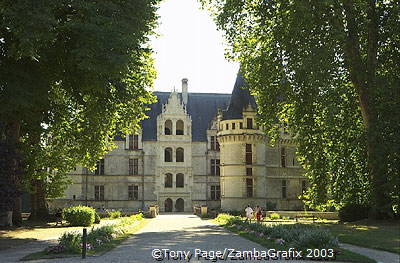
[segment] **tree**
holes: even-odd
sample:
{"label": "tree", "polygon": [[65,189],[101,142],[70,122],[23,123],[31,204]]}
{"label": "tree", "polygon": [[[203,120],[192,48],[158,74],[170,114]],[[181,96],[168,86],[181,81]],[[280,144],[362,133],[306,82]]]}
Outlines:
{"label": "tree", "polygon": [[[0,5],[0,121],[4,128],[1,135],[4,141],[10,142],[22,157],[24,168],[23,175],[16,176],[15,186],[18,190],[36,180],[43,184],[43,189],[61,189],[59,182],[65,182],[65,173],[77,164],[93,169],[96,162],[105,152],[113,147],[112,140],[118,131],[125,133],[130,132],[138,127],[138,123],[144,118],[145,105],[155,100],[150,91],[155,75],[150,49],[146,45],[149,35],[153,32],[157,18],[155,14],[158,0],[121,1],[117,0],[105,1],[54,1],[2,0]],[[1,177],[11,176],[2,172]],[[8,190],[1,186],[0,192]]]}
{"label": "tree", "polygon": [[269,1],[237,0],[201,0],[203,5],[210,8],[220,29],[224,31],[229,47],[228,56],[241,62],[242,69],[258,102],[261,122],[268,130],[271,138],[276,138],[277,124],[287,122],[292,133],[299,133],[299,154],[311,183],[309,194],[311,204],[316,207],[332,202],[339,207],[349,203],[371,204],[373,217],[392,216],[395,209],[398,214],[399,190],[399,154],[400,70],[398,66],[400,62],[400,1],[385,1],[337,0],[315,1],[298,0],[288,1],[273,0]]}

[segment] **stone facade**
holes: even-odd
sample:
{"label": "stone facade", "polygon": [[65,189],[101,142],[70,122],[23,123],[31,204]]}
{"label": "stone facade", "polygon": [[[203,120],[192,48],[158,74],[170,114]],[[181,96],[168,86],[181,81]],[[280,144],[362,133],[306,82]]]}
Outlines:
{"label": "stone facade", "polygon": [[142,129],[138,134],[115,138],[116,148],[105,155],[104,159],[99,161],[96,171],[91,172],[79,166],[69,174],[73,182],[65,192],[65,196],[52,202],[52,206],[67,206],[79,204],[87,204],[98,208],[119,209],[127,211],[136,211],[154,204],[160,205],[160,211],[191,211],[194,205],[206,205],[211,208],[226,210],[243,210],[247,204],[259,205],[268,209],[294,210],[302,208],[302,202],[298,199],[307,184],[295,156],[295,143],[289,135],[282,133],[282,137],[274,147],[268,146],[266,138],[261,128],[256,125],[256,106],[239,74],[232,94],[205,94],[187,93],[187,79],[182,79],[182,92],[161,93],[155,92],[160,101],[151,107],[150,118],[142,123]]}

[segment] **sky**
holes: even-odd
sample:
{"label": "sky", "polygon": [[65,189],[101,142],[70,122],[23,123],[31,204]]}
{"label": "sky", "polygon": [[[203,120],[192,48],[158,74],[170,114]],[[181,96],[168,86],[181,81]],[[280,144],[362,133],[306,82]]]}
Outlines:
{"label": "sky", "polygon": [[218,31],[215,24],[207,10],[200,10],[200,4],[195,0],[163,0],[158,11],[160,25],[156,31],[160,35],[156,38],[152,38],[150,43],[154,51],[155,63],[158,76],[155,82],[154,91],[171,91],[175,88],[177,91],[181,91],[181,81],[183,77],[188,79],[188,92],[215,93],[231,93],[233,88],[239,66],[238,62],[233,62],[227,61],[224,57],[224,51],[225,47],[222,33]]}

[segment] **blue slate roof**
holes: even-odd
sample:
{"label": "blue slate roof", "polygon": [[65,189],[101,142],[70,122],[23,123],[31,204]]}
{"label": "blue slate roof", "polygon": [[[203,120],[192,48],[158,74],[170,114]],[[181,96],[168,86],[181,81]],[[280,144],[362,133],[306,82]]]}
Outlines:
{"label": "blue slate roof", "polygon": [[[217,115],[218,108],[223,109],[227,108],[231,95],[229,94],[207,93],[188,93],[187,113],[191,116],[192,122],[192,141],[207,141],[206,134],[206,130],[208,129],[211,122]],[[167,103],[167,101],[170,95],[170,92],[154,92],[154,94],[159,100],[155,103],[150,105],[150,111],[145,113],[150,117],[142,122],[142,127],[143,131],[142,138],[143,141],[156,141],[157,135],[157,117],[162,111],[162,106]]]}
{"label": "blue slate roof", "polygon": [[243,117],[242,113],[244,108],[250,105],[256,110],[256,102],[254,96],[251,95],[246,82],[242,74],[239,72],[237,76],[230,100],[229,106],[227,110],[223,112],[223,120],[242,119]]}

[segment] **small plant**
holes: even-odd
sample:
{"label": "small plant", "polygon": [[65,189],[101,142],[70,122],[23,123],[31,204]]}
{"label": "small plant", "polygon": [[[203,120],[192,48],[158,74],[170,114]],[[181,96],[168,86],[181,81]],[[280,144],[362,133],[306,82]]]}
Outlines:
{"label": "small plant", "polygon": [[271,213],[269,216],[271,220],[276,220],[281,218],[281,216],[277,213]]}
{"label": "small plant", "polygon": [[63,217],[70,225],[75,226],[89,226],[93,224],[95,220],[95,216],[96,214],[95,210],[91,207],[81,206],[74,206],[76,207],[72,207],[63,209],[62,215]]}
{"label": "small plant", "polygon": [[96,211],[95,215],[95,219],[94,223],[99,224],[101,221],[101,219],[98,213]]}
{"label": "small plant", "polygon": [[109,211],[108,214],[109,217],[113,219],[120,218],[121,216],[121,212],[119,211]]}
{"label": "small plant", "polygon": [[59,239],[59,246],[60,246],[64,247],[64,251],[66,252],[75,253],[80,253],[81,249],[81,247],[82,235],[76,232],[67,232],[69,233],[64,233]]}

